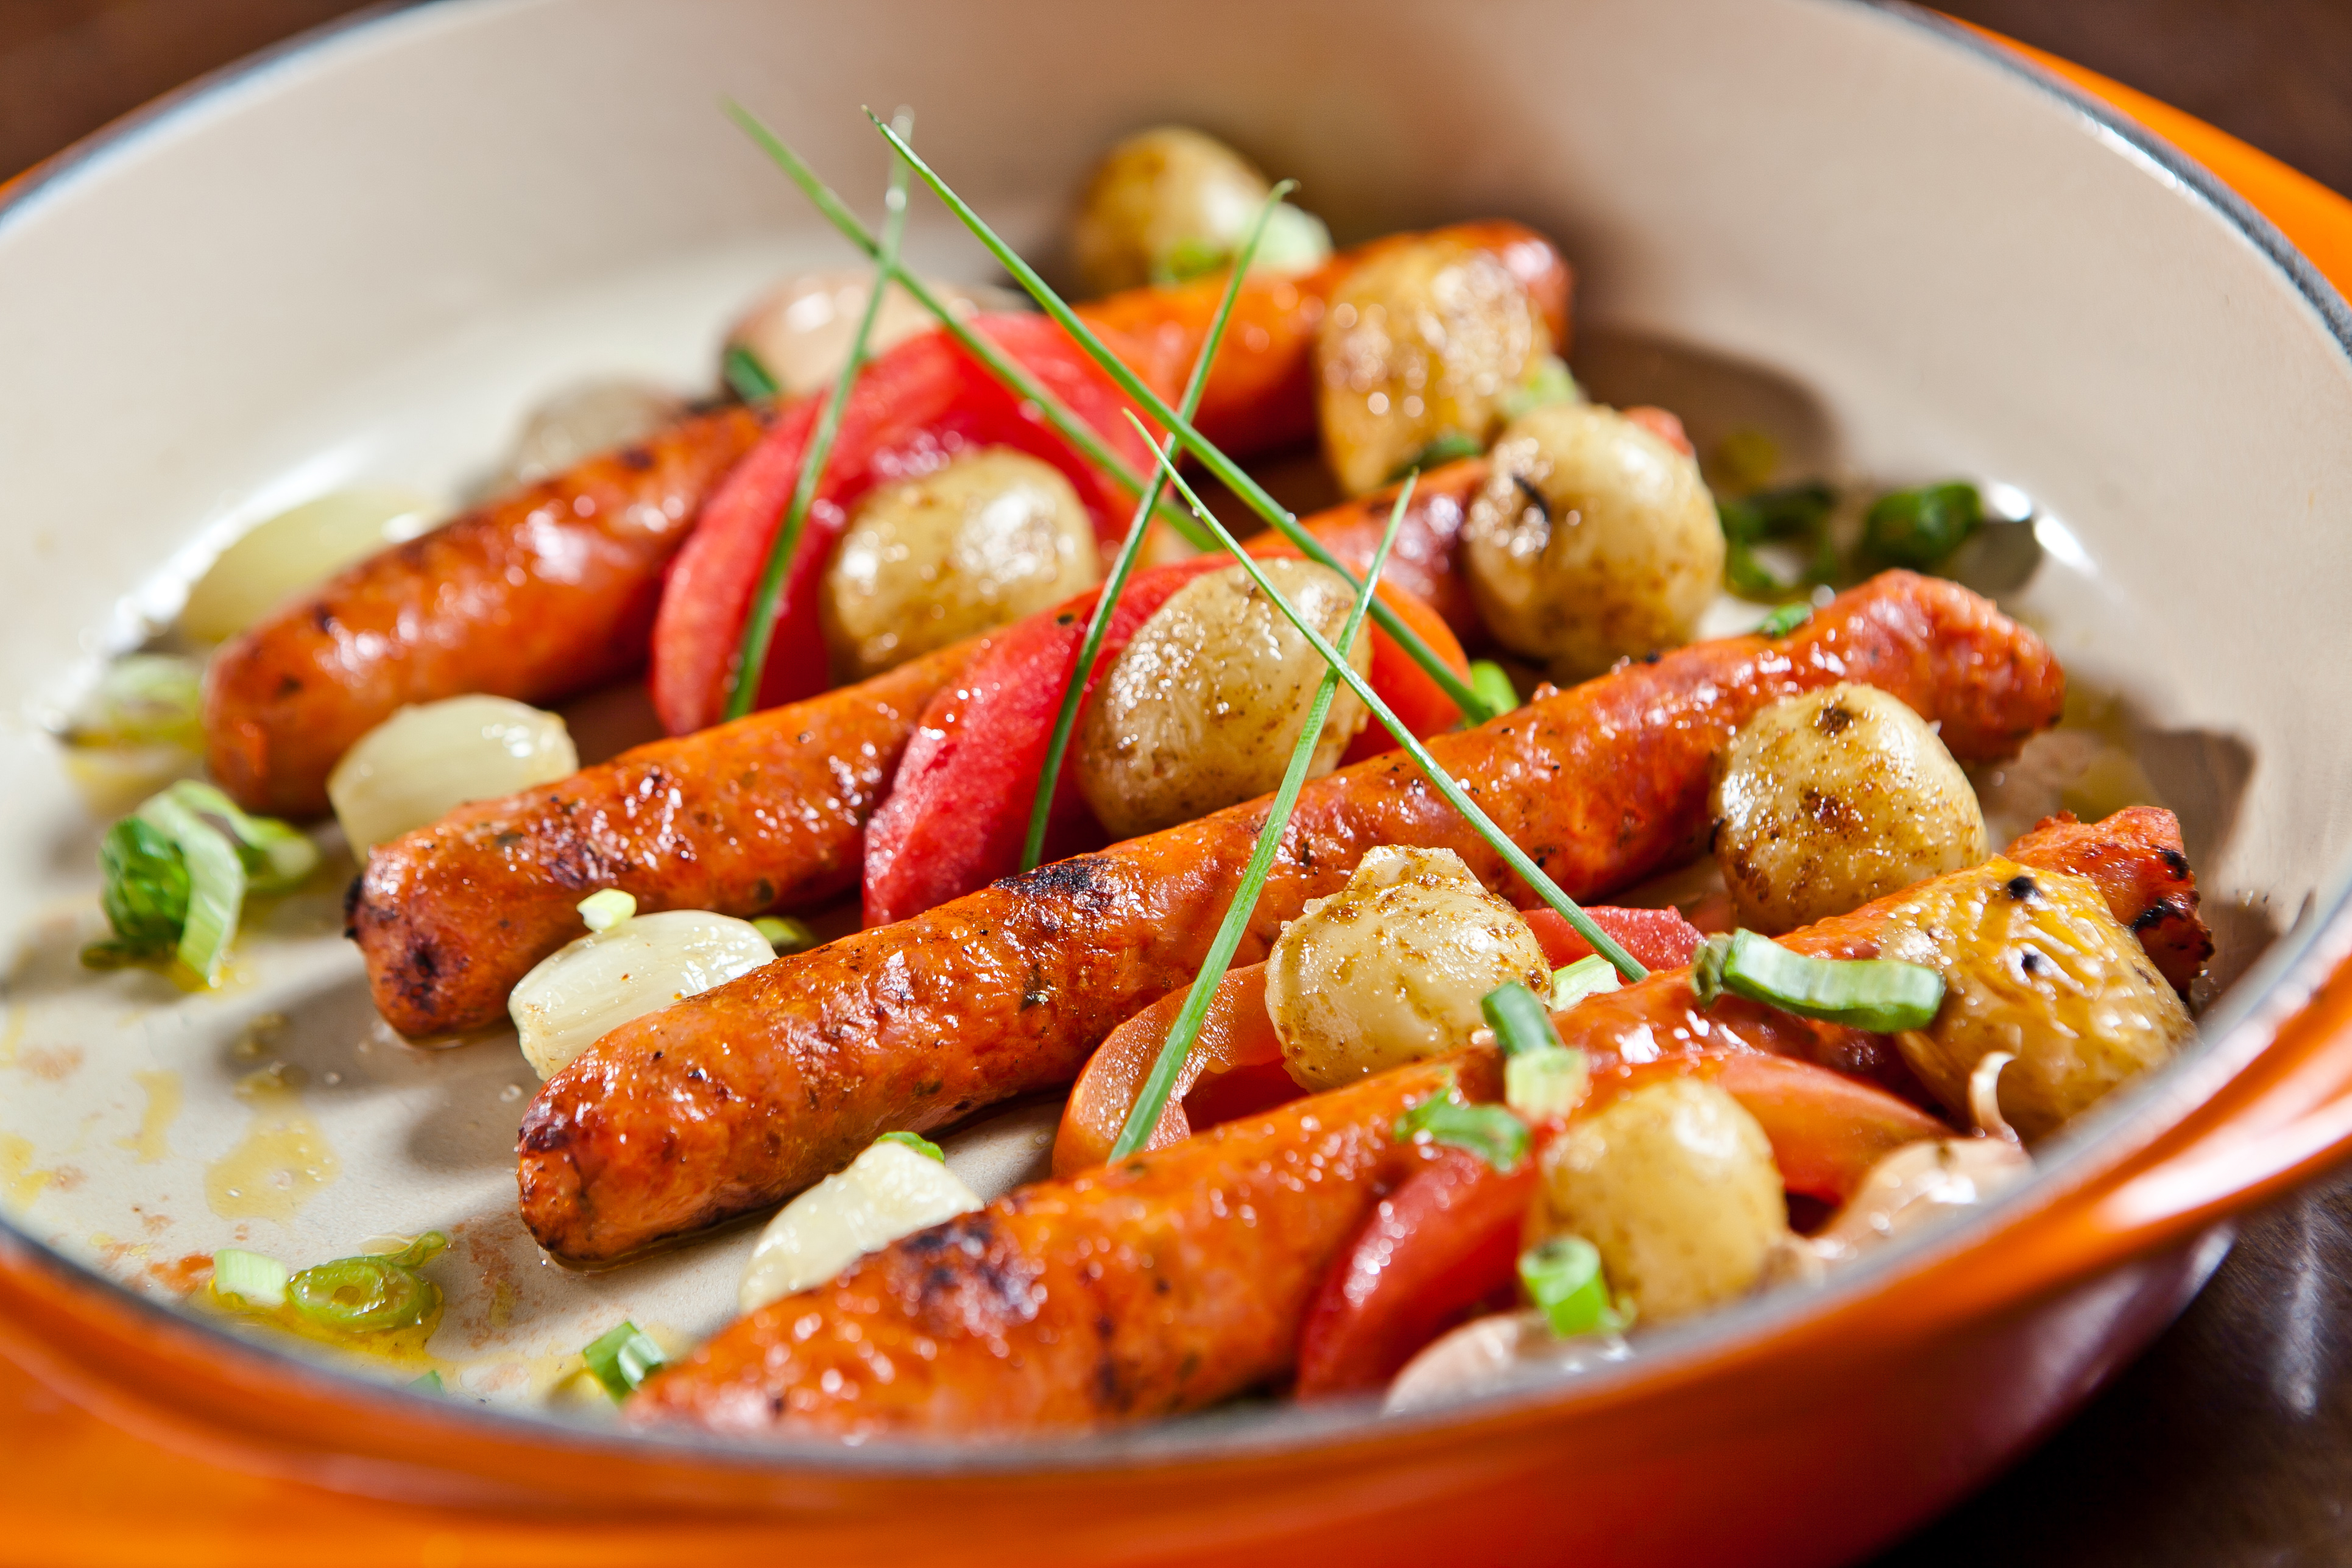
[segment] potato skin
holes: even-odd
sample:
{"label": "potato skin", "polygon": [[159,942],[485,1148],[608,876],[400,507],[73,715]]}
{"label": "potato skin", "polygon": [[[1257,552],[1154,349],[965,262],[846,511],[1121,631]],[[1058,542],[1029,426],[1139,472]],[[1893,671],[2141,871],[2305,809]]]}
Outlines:
{"label": "potato skin", "polygon": [[1829,918],[1929,879],[1980,863],[1990,854],[1987,829],[1971,784],[1935,732],[1898,699],[1869,686],[1846,683],[1790,698],[1754,715],[1715,760],[1709,803],[1716,854],[1741,924],[1775,935]]}
{"label": "potato skin", "polygon": [[1726,550],[1714,506],[1696,460],[1643,424],[1606,407],[1556,403],[1527,412],[1504,429],[1490,456],[1490,478],[1470,512],[1464,534],[1467,582],[1486,629],[1511,651],[1549,665],[1557,679],[1574,681],[1600,673],[1620,658],[1644,656],[1689,642],[1701,615],[1717,594]]}
{"label": "potato skin", "polygon": [[1584,1237],[1598,1249],[1612,1290],[1633,1300],[1643,1322],[1664,1322],[1709,1309],[1749,1291],[1762,1275],[1769,1254],[1789,1236],[1782,1184],[1762,1126],[1724,1089],[1700,1079],[1679,1078],[1644,1087],[1574,1123],[1547,1146],[1541,1158],[1542,1186],[1528,1224],[1531,1242],[1567,1233]]}
{"label": "potato skin", "polygon": [[[1238,564],[1188,584],[1143,624],[1100,682],[1081,727],[1078,773],[1083,798],[1113,838],[1125,838],[1181,823],[1276,788],[1326,665]],[[1262,563],[1268,579],[1328,640],[1339,637],[1353,595],[1341,576],[1311,562],[1276,559]],[[1310,766],[1310,778],[1329,773],[1367,717],[1361,702],[1344,687],[1335,695]],[[1349,658],[1360,674],[1370,668],[1371,637],[1360,632]]]}
{"label": "potato skin", "polygon": [[1318,331],[1316,353],[1318,403],[1327,461],[1349,496],[1377,489],[1442,435],[1457,432],[1484,446],[1504,424],[1504,404],[1553,349],[1549,328],[1523,285],[1496,255],[1444,234],[1381,251],[1358,268],[1337,289]]}
{"label": "potato skin", "polygon": [[1999,1100],[2003,1115],[2029,1143],[2048,1137],[2129,1079],[2171,1058],[2194,1031],[2185,1006],[2095,884],[2083,878],[1995,858],[1967,877],[1948,879],[1902,901],[1889,915],[1879,954],[1937,968],[1946,977],[1947,995],[1930,1028],[1897,1035],[1896,1047],[1918,1079],[1949,1110],[1966,1119],[1969,1076],[1987,1053],[2004,1050],[2017,1058],[2000,1075]]}
{"label": "potato skin", "polygon": [[822,623],[836,676],[845,683],[867,679],[927,653],[1043,610],[1093,584],[1099,575],[1099,556],[1090,519],[1067,479],[1051,465],[1013,449],[992,447],[964,455],[920,477],[881,487],[857,504],[826,568],[819,598]]}
{"label": "potato skin", "polygon": [[1139,132],[1117,143],[1095,168],[1081,200],[1073,228],[1073,247],[1082,283],[1089,293],[1099,294],[1172,280],[1186,252],[1225,253],[1237,247],[1271,186],[1262,174],[1234,150],[1201,131],[1165,125]]}
{"label": "potato skin", "polygon": [[1265,970],[1266,1002],[1291,1079],[1316,1091],[1466,1045],[1482,1022],[1480,1003],[1486,994],[1513,978],[1547,995],[1550,972],[1542,947],[1517,910],[1485,888],[1454,851],[1383,846],[1369,850],[1346,887],[1330,897],[1310,900],[1273,945]]}

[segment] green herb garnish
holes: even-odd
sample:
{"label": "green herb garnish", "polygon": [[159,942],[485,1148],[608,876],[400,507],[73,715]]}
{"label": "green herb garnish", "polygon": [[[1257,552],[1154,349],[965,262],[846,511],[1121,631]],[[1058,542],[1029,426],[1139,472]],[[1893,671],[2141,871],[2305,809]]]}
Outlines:
{"label": "green herb garnish", "polygon": [[781,387],[755,354],[746,345],[730,344],[723,354],[721,368],[722,378],[740,399],[746,403],[764,402],[774,399]]}
{"label": "green herb garnish", "polygon": [[895,1130],[881,1134],[876,1139],[877,1143],[895,1143],[903,1145],[940,1163],[945,1164],[944,1152],[939,1145],[911,1131],[901,1130]]}
{"label": "green herb garnish", "polygon": [[803,951],[816,944],[816,934],[805,922],[791,917],[763,916],[751,921],[752,925],[779,954]]}
{"label": "green herb garnish", "polygon": [[1633,1314],[1627,1304],[1612,1302],[1596,1247],[1583,1237],[1561,1235],[1522,1252],[1517,1266],[1520,1279],[1531,1301],[1541,1310],[1555,1334],[1567,1337],[1593,1333],[1616,1333],[1630,1326]]}
{"label": "green herb garnish", "polygon": [[1473,660],[1470,667],[1471,685],[1492,713],[1497,715],[1516,710],[1521,702],[1510,676],[1499,664],[1486,660]]}
{"label": "green herb garnish", "polygon": [[1693,958],[1692,984],[1703,1007],[1726,992],[1794,1015],[1880,1033],[1926,1028],[1934,1019],[1946,990],[1943,974],[1929,967],[1894,960],[1839,960],[1800,954],[1752,931],[1744,930],[1706,939]]}
{"label": "green herb garnish", "polygon": [[186,923],[190,887],[186,864],[177,846],[160,828],[135,816],[117,821],[100,842],[101,903],[120,947],[127,953],[162,952],[173,946]]}
{"label": "green herb garnish", "polygon": [[295,1272],[288,1281],[287,1295],[297,1313],[316,1324],[351,1333],[381,1332],[411,1327],[427,1321],[442,1303],[439,1288],[415,1271],[447,1247],[447,1237],[438,1231],[427,1232],[397,1254],[359,1256],[337,1259]]}
{"label": "green herb garnish", "polygon": [[406,1386],[410,1391],[422,1394],[445,1394],[446,1390],[439,1371],[432,1370],[411,1381]]}
{"label": "green herb garnish", "polygon": [[[1143,1147],[1158,1122],[1223,976],[1252,917],[1317,748],[1342,671],[1354,673],[1343,657],[1331,663],[1308,706],[1302,730],[1212,946],[1112,1147],[1110,1162],[1126,1158]],[[1353,647],[1417,483],[1417,475],[1401,489],[1380,543],[1354,600],[1341,636],[1341,647]],[[1271,586],[1254,564],[1244,560],[1255,579],[1270,593]],[[1174,475],[1168,454],[1161,453],[1162,472]]]}
{"label": "green herb garnish", "polygon": [[273,1311],[285,1304],[290,1272],[285,1265],[273,1258],[236,1248],[225,1248],[214,1253],[211,1289],[215,1296],[252,1310]]}
{"label": "green herb garnish", "polygon": [[1418,452],[1401,464],[1389,474],[1387,482],[1396,482],[1410,473],[1424,471],[1461,459],[1480,455],[1487,448],[1474,437],[1461,430],[1448,429],[1434,437]]}
{"label": "green herb garnish", "polygon": [[1865,516],[1863,542],[1864,551],[1880,563],[1931,572],[1954,553],[1984,521],[1981,499],[1973,484],[1952,481],[1890,493],[1877,500]]}
{"label": "green herb garnish", "polygon": [[[1835,583],[1843,567],[1827,530],[1836,496],[1827,486],[1813,481],[1716,502],[1726,543],[1725,580],[1731,592],[1749,600],[1772,602],[1806,595],[1813,585]],[[1766,544],[1794,544],[1801,547],[1806,559],[1795,581],[1782,580],[1756,555],[1756,548]]]}
{"label": "green herb garnish", "polygon": [[588,1370],[616,1403],[624,1401],[655,1371],[667,1364],[667,1357],[658,1345],[632,1322],[625,1321],[585,1347],[581,1353]]}
{"label": "green herb garnish", "polygon": [[[1165,477],[1155,468],[1147,492],[1140,497],[1124,541],[1095,605],[1052,730],[1025,837],[1020,868],[1026,872],[1040,864],[1061,768],[1075,731],[1078,710],[1118,599],[1139,557],[1148,527],[1165,490]],[[1181,411],[1188,419],[1196,410],[1250,263],[1261,244],[1269,217],[1292,185],[1286,180],[1271,191],[1255,220],[1188,378],[1181,398]],[[1172,451],[1173,437],[1163,438],[1162,452]]]}
{"label": "green herb garnish", "polygon": [[1497,1044],[1507,1058],[1560,1046],[1545,1005],[1522,983],[1513,979],[1481,998],[1481,1013],[1496,1037]]}
{"label": "green herb garnish", "polygon": [[1589,1064],[1583,1051],[1551,1045],[1507,1058],[1505,1063],[1506,1105],[1528,1122],[1566,1118],[1583,1100],[1590,1082]]}
{"label": "green herb garnish", "polygon": [[317,847],[287,823],[247,816],[214,785],[184,779],[142,803],[129,817],[111,827],[100,845],[101,901],[116,938],[84,951],[83,962],[98,968],[173,952],[185,967],[206,986],[217,984],[248,890],[268,893],[286,890],[300,882],[319,863]]}
{"label": "green herb garnish", "polygon": [[1810,622],[1814,613],[1810,603],[1801,600],[1780,605],[1770,612],[1757,627],[1757,635],[1774,639],[1784,637]]}
{"label": "green herb garnish", "polygon": [[193,751],[203,750],[201,668],[193,661],[171,655],[131,654],[112,661],[61,738],[71,746],[91,748],[172,745]]}
{"label": "green herb garnish", "polygon": [[1620,989],[1620,979],[1613,968],[1596,953],[1556,970],[1553,975],[1549,1001],[1551,1011],[1562,1012],[1591,996]]}
{"label": "green herb garnish", "polygon": [[635,917],[637,905],[635,896],[620,889],[606,888],[599,890],[580,900],[575,909],[591,932],[602,932],[611,930]]}
{"label": "green herb garnish", "polygon": [[1530,1138],[1528,1126],[1503,1106],[1468,1103],[1450,1080],[1442,1091],[1429,1096],[1399,1117],[1391,1129],[1394,1140],[1406,1142],[1425,1135],[1430,1141],[1463,1149],[1477,1156],[1500,1173],[1515,1171],[1526,1155]]}

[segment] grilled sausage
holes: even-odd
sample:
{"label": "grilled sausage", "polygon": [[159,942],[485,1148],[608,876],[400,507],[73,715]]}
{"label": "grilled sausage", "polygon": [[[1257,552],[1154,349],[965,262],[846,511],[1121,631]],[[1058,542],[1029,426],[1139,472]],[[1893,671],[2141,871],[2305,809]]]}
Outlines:
{"label": "grilled sausage", "polygon": [[1028,1187],[873,1254],[833,1281],[761,1308],[645,1385],[626,1408],[631,1420],[656,1425],[687,1422],[732,1433],[812,1432],[851,1437],[1085,1429],[1201,1408],[1290,1370],[1303,1319],[1326,1270],[1386,1192],[1436,1152],[1436,1144],[1395,1140],[1396,1118],[1454,1078],[1469,1099],[1496,1099],[1500,1067],[1491,1047],[1475,1047],[1446,1060],[1418,1063],[1077,1177]]}
{"label": "grilled sausage", "polygon": [[[1093,1047],[1123,1019],[1191,976],[1202,960],[1267,809],[1263,800],[1000,882],[913,919],[793,956],[610,1034],[544,1086],[521,1125],[518,1169],[523,1217],[544,1247],[572,1261],[604,1261],[765,1205],[838,1167],[884,1128],[935,1129],[997,1100],[1070,1083]],[[1795,691],[1851,679],[1883,686],[1935,721],[1956,756],[2002,756],[2057,717],[2063,680],[2046,646],[1979,597],[1948,583],[1892,572],[1841,597],[1788,639],[1742,637],[1696,646],[1538,700],[1475,731],[1435,738],[1430,751],[1506,831],[1573,897],[1595,897],[1693,853],[1705,819],[1708,755],[1757,708]],[[1373,844],[1452,847],[1484,881],[1526,905],[1533,896],[1409,762],[1394,755],[1361,763],[1307,784],[1235,963],[1256,963],[1307,899],[1334,892]]]}
{"label": "grilled sausage", "polygon": [[[417,1037],[475,1029],[502,1021],[510,988],[538,962],[580,932],[575,905],[587,891],[613,886],[632,893],[643,912],[691,907],[746,917],[807,903],[856,882],[865,828],[929,700],[987,645],[978,637],[861,683],[685,737],[655,742],[554,784],[460,808],[440,822],[374,848],[351,898],[348,932],[361,946],[376,1006],[394,1029]],[[1472,460],[1435,472],[1417,490],[1384,579],[1465,611],[1469,601],[1450,569],[1465,505],[1484,479],[1484,465]],[[1305,525],[1360,570],[1376,546],[1390,503],[1377,495],[1318,514]],[[1277,535],[1260,552],[1296,552]]]}

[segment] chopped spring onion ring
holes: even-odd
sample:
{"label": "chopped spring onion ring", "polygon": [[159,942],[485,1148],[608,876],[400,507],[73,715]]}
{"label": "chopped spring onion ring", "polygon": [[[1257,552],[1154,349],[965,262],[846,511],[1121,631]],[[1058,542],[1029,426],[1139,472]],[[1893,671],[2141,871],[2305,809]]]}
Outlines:
{"label": "chopped spring onion ring", "polygon": [[1566,1118],[1582,1101],[1590,1084],[1589,1064],[1583,1051],[1554,1046],[1509,1057],[1505,1060],[1506,1104],[1515,1114],[1530,1122]]}
{"label": "chopped spring onion ring", "polygon": [[1486,660],[1475,660],[1470,665],[1471,685],[1493,714],[1509,712],[1520,706],[1520,700],[1509,674],[1498,664]]}
{"label": "chopped spring onion ring", "polygon": [[746,403],[772,401],[779,392],[779,385],[751,350],[740,343],[729,345],[722,358],[721,377],[740,399]]}
{"label": "chopped spring onion ring", "polygon": [[[741,631],[724,716],[730,721],[746,716],[755,704],[773,635],[776,611],[845,411],[867,358],[868,344],[898,259],[908,213],[908,170],[904,160],[895,160],[886,199],[887,211],[875,279],[832,389],[802,456],[794,489],[769,552]],[[903,110],[897,120],[902,135],[912,121]]]}
{"label": "chopped spring onion ring", "polygon": [[[1828,487],[1814,481],[1717,501],[1718,519],[1726,542],[1725,582],[1731,592],[1744,598],[1769,603],[1804,595],[1813,584],[1835,582],[1842,571],[1836,546],[1830,537],[1828,523],[1837,498]],[[1801,546],[1807,557],[1795,581],[1783,581],[1754,554],[1757,545],[1784,543]]]}
{"label": "chopped spring onion ring", "polygon": [[1883,495],[1869,510],[1864,521],[1863,549],[1866,555],[1885,564],[1924,571],[1934,569],[1958,549],[1983,521],[1983,506],[1975,486],[1958,480]]}
{"label": "chopped spring onion ring", "polygon": [[136,816],[116,821],[101,841],[99,857],[102,878],[101,903],[117,940],[106,946],[125,955],[167,950],[174,944],[186,922],[190,887],[186,863],[168,835]]}
{"label": "chopped spring onion ring", "polygon": [[1522,1252],[1517,1264],[1518,1276],[1530,1300],[1542,1312],[1554,1333],[1563,1338],[1591,1333],[1615,1333],[1631,1325],[1632,1311],[1611,1301],[1597,1249],[1582,1237],[1561,1235]]}
{"label": "chopped spring onion ring", "polygon": [[762,916],[751,922],[778,953],[799,952],[816,944],[816,934],[806,923],[790,917]]}
{"label": "chopped spring onion ring", "polygon": [[286,1303],[289,1271],[284,1264],[270,1257],[236,1248],[226,1248],[214,1253],[211,1289],[215,1296],[254,1310],[274,1310]]}
{"label": "chopped spring onion ring", "polygon": [[[1315,562],[1339,573],[1354,586],[1357,579],[1329,550],[1223,452],[1210,442],[1120,360],[1021,257],[892,130],[869,111],[867,118],[950,209],[1036,301],[1129,396],[1272,527]],[[1479,722],[1493,716],[1468,684],[1386,605],[1375,600],[1371,611],[1373,621],[1415,660],[1465,715]],[[1230,542],[1221,526],[1209,525],[1221,544]],[[1200,514],[1197,499],[1177,484]]]}
{"label": "chopped spring onion ring", "polygon": [[1481,1011],[1507,1058],[1561,1045],[1544,1005],[1524,984],[1513,979],[1486,994],[1480,1002]]}
{"label": "chopped spring onion ring", "polygon": [[290,1277],[287,1289],[296,1311],[314,1323],[352,1333],[379,1332],[414,1326],[427,1320],[442,1302],[439,1289],[415,1270],[446,1248],[447,1237],[440,1232],[427,1232],[397,1254],[343,1258],[301,1270]]}
{"label": "chopped spring onion ring", "polygon": [[595,933],[608,931],[634,917],[636,911],[636,900],[633,895],[620,889],[608,888],[601,889],[580,901],[577,910],[587,928]]}
{"label": "chopped spring onion ring", "polygon": [[900,1143],[934,1161],[945,1164],[944,1153],[939,1145],[911,1131],[901,1130],[895,1130],[879,1135],[875,1142]]}
{"label": "chopped spring onion ring", "polygon": [[163,792],[202,816],[218,819],[243,861],[252,889],[263,893],[283,892],[300,883],[318,865],[320,858],[315,845],[299,830],[279,820],[248,816],[215,785],[193,780],[182,780]]}
{"label": "chopped spring onion ring", "polygon": [[77,747],[120,747],[166,744],[199,752],[203,749],[201,670],[194,661],[170,655],[131,654],[112,661],[61,739]]}
{"label": "chopped spring onion ring", "polygon": [[446,1394],[446,1386],[438,1370],[435,1369],[411,1381],[406,1386],[410,1391],[437,1394]]}
{"label": "chopped spring onion ring", "polygon": [[1925,1028],[1935,1017],[1946,990],[1943,974],[1927,966],[1892,960],[1837,960],[1800,954],[1752,931],[1707,938],[1694,956],[1691,982],[1702,1005],[1710,1005],[1724,991],[1793,1015],[1880,1033]]}
{"label": "chopped spring onion ring", "polygon": [[1801,600],[1780,605],[1771,611],[1757,627],[1757,635],[1775,639],[1786,637],[1808,623],[1812,618],[1813,609],[1810,604]]}
{"label": "chopped spring onion ring", "polygon": [[180,854],[188,876],[186,916],[176,947],[177,959],[207,987],[217,984],[237,926],[247,882],[245,865],[229,838],[168,791],[143,803],[135,814],[170,840]]}
{"label": "chopped spring onion ring", "polygon": [[84,962],[101,966],[175,948],[178,960],[207,986],[217,984],[247,890],[277,893],[300,883],[319,864],[318,849],[304,835],[282,822],[248,816],[213,785],[184,779],[142,803],[131,815],[138,826],[117,824],[101,844],[100,863],[106,880],[100,897],[118,938],[85,952]]}
{"label": "chopped spring onion ring", "polygon": [[581,1353],[588,1370],[616,1403],[625,1400],[650,1373],[666,1364],[667,1359],[660,1347],[632,1322],[625,1321],[585,1347]]}
{"label": "chopped spring onion ring", "polygon": [[[1336,691],[1339,672],[1353,673],[1344,658],[1336,658],[1320,681],[1265,821],[1209,952],[1111,1149],[1110,1161],[1125,1159],[1141,1148],[1156,1127],[1212,1002],[1251,919],[1302,787]],[[1401,489],[1381,541],[1340,634],[1341,646],[1353,647],[1417,483],[1417,475]],[[1164,453],[1161,471],[1173,474]],[[1253,568],[1253,574],[1262,585],[1266,580]]]}
{"label": "chopped spring onion ring", "polygon": [[[1095,605],[1062,698],[1040,774],[1020,864],[1022,871],[1033,869],[1042,862],[1045,841],[1062,765],[1074,733],[1079,705],[1097,660],[1107,627],[1140,552],[1149,523],[1165,490],[1165,476],[1155,469],[1147,493],[1140,497],[1127,534]],[[1187,418],[1195,412],[1243,282],[1262,241],[1269,217],[1294,184],[1285,180],[1269,193],[1246,237],[1209,331],[1194,361],[1181,402]],[[1173,437],[1163,438],[1162,452],[1173,451]]]}
{"label": "chopped spring onion ring", "polygon": [[1603,959],[1594,953],[1554,972],[1549,1000],[1550,1009],[1555,1012],[1564,1011],[1589,997],[1620,989],[1621,982],[1613,968]]}
{"label": "chopped spring onion ring", "polygon": [[1291,623],[1406,751],[1424,776],[1521,879],[1570,923],[1571,929],[1628,980],[1644,979],[1648,971],[1595,922],[1476,805],[1372,688],[1271,583],[1257,562],[1246,553],[1212,514],[1185,479],[1163,459],[1163,468],[1195,514],[1244,568],[1272,605]]}
{"label": "chopped spring onion ring", "polygon": [[1469,1103],[1462,1099],[1457,1089],[1450,1081],[1442,1092],[1429,1096],[1397,1119],[1391,1132],[1397,1142],[1410,1142],[1424,1136],[1432,1142],[1465,1149],[1503,1174],[1515,1171],[1525,1157],[1531,1136],[1527,1124],[1503,1106]]}

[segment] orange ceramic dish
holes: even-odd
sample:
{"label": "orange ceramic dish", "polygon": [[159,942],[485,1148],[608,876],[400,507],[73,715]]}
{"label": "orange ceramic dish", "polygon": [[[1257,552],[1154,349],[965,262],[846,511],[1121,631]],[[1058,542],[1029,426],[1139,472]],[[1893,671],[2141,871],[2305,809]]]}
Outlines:
{"label": "orange ceramic dish", "polygon": [[[581,1564],[778,1547],[825,1562],[1349,1562],[1839,1563],[1882,1543],[1964,1493],[2061,1420],[2174,1316],[2219,1262],[2231,1215],[2327,1168],[2352,1145],[2352,911],[2338,877],[2208,1016],[2204,1043],[1981,1218],[1875,1260],[1822,1294],[1769,1297],[1664,1339],[1625,1372],[1423,1416],[1374,1421],[1352,1408],[1246,1413],[1089,1442],[970,1450],[751,1448],[592,1432],[404,1396],[229,1338],[108,1284],[13,1227],[0,1226],[0,1347],[38,1378],[126,1430],[200,1459],[161,1459],[141,1441],[47,1416],[0,1415],[36,1445],[66,1429],[84,1446],[13,1458],[8,1546],[39,1561],[250,1558],[250,1531],[296,1550],[451,1562],[555,1556]],[[1948,67],[2057,110],[2236,230],[2247,271],[2284,272],[2339,354],[2352,350],[2352,314],[2209,174],[2234,184],[2332,277],[2352,278],[2352,207],[2210,129],[2070,68],[2065,73],[2168,139],[1971,43],[1877,14],[1790,6],[1778,18],[1811,42],[1873,51],[1898,87]],[[398,1502],[358,1500],[208,1473],[210,1463]],[[66,164],[7,192],[26,215],[45,188],[71,195]],[[348,69],[360,33],[325,49],[315,69]],[[1738,30],[1727,12],[1693,4],[1693,23]],[[75,1489],[111,1465],[119,1491]],[[8,215],[0,209],[0,276],[5,276]],[[1622,248],[1597,268],[1604,298]]]}

